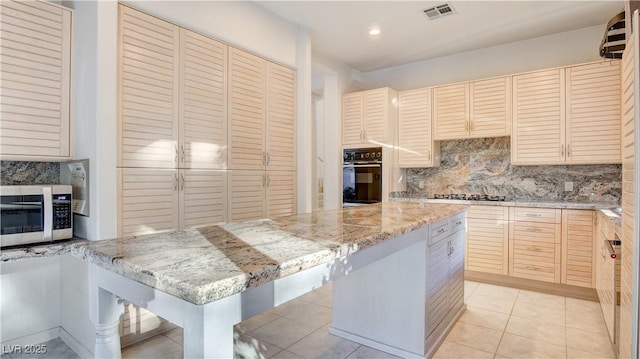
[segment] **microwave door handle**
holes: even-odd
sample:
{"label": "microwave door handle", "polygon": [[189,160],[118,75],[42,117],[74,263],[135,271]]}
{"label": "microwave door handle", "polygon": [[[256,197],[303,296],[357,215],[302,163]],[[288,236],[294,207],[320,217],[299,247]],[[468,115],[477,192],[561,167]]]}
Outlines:
{"label": "microwave door handle", "polygon": [[52,240],[53,236],[53,214],[52,191],[52,187],[42,187],[43,201],[44,220],[43,239],[44,241],[48,241]]}
{"label": "microwave door handle", "polygon": [[365,165],[349,165],[346,167],[361,168],[380,168],[381,166],[381,164],[367,164]]}

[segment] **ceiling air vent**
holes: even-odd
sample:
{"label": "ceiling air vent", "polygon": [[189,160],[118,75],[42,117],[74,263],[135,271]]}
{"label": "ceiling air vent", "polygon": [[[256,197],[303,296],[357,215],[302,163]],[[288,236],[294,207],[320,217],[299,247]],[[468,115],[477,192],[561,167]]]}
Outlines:
{"label": "ceiling air vent", "polygon": [[429,20],[433,20],[441,18],[446,16],[456,14],[453,8],[450,3],[446,3],[429,8],[423,10],[424,13]]}

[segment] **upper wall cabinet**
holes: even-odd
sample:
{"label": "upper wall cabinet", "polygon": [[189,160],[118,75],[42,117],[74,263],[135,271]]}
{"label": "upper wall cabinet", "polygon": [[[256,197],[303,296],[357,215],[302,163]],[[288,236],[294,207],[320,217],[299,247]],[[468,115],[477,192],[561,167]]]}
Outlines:
{"label": "upper wall cabinet", "polygon": [[566,68],[540,71],[513,76],[513,112],[512,163],[516,165],[575,164],[620,163],[620,74],[618,61],[607,61],[574,66]]}
{"label": "upper wall cabinet", "polygon": [[393,142],[395,133],[390,128],[396,124],[390,124],[395,117],[396,108],[392,102],[396,95],[396,91],[386,87],[377,89],[351,93],[343,95],[342,115],[343,123],[343,146],[348,147],[377,144],[389,144]]}
{"label": "upper wall cabinet", "polygon": [[121,90],[120,129],[120,167],[181,168],[218,169],[226,168],[226,77],[227,45],[124,6],[120,6]]}
{"label": "upper wall cabinet", "polygon": [[414,90],[402,91],[398,93],[399,106],[398,113],[398,127],[399,131],[398,138],[398,158],[399,167],[406,168],[433,167],[439,165],[439,144],[435,143],[433,139],[431,115],[431,88],[424,88]]}
{"label": "upper wall cabinet", "polygon": [[433,89],[433,106],[434,140],[442,140],[506,136],[510,136],[511,108],[510,81],[509,77],[496,78],[437,87]]}
{"label": "upper wall cabinet", "polygon": [[19,158],[26,156],[45,159],[65,158],[71,156],[70,145],[70,75],[71,53],[72,10],[46,1],[21,1],[3,0],[0,4],[1,17],[0,22],[2,64],[0,68],[0,89],[1,95],[0,122],[0,154],[3,159]]}

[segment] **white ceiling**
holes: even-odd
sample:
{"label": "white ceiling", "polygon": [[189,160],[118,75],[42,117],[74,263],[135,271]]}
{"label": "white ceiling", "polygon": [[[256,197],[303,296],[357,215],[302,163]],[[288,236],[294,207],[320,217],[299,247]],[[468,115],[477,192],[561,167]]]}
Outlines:
{"label": "white ceiling", "polygon": [[[590,0],[578,1],[453,1],[449,2],[457,14],[430,21],[423,13],[424,9],[447,2],[443,1],[256,1],[259,5],[291,22],[304,25],[310,29],[313,49],[331,56],[360,71],[365,72],[468,51],[601,24],[603,33],[608,20],[624,9],[624,2],[620,0],[594,1]],[[379,26],[383,32],[376,39],[367,33],[372,26]],[[599,44],[593,45],[596,52]]]}

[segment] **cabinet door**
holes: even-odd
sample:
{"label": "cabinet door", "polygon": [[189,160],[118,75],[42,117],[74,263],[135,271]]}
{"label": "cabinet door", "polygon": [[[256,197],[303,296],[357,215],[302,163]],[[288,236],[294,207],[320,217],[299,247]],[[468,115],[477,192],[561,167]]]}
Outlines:
{"label": "cabinet door", "polygon": [[459,230],[451,235],[448,240],[449,246],[448,280],[449,304],[450,309],[456,310],[464,305],[464,273],[465,251],[465,230]]}
{"label": "cabinet door", "polygon": [[509,77],[504,77],[473,82],[469,83],[470,101],[470,122],[469,129],[471,137],[491,137],[510,136],[511,122],[511,89]]}
{"label": "cabinet door", "polygon": [[267,69],[267,109],[266,148],[267,156],[266,160],[268,169],[283,170],[288,170],[292,171],[296,169],[296,150],[295,146],[296,130],[295,124],[296,114],[296,107],[295,103],[296,95],[296,75],[295,71],[286,67],[268,62]]}
{"label": "cabinet door", "polygon": [[265,130],[264,126],[265,120],[265,85],[266,61],[254,55],[234,48],[230,48],[229,77],[230,84],[228,109],[229,133],[228,139],[229,151],[229,161],[231,169],[260,169],[265,167]]}
{"label": "cabinet door", "polygon": [[427,88],[400,92],[398,96],[399,100],[399,114],[398,118],[399,124],[399,166],[411,168],[420,167],[429,167],[434,165],[431,112],[431,89]]}
{"label": "cabinet door", "polygon": [[227,45],[185,29],[180,29],[181,56],[180,97],[180,127],[181,131],[180,167],[185,168],[214,169],[224,169],[227,165],[227,156],[226,149],[227,139],[226,116],[226,98],[227,86],[226,81]]}
{"label": "cabinet door", "polygon": [[560,69],[554,69],[513,76],[513,113],[512,148],[511,152],[513,164],[521,165],[534,164],[556,164],[563,163],[565,158],[565,128],[564,71]]}
{"label": "cabinet door", "polygon": [[387,133],[386,129],[388,118],[388,106],[389,96],[387,88],[374,89],[376,90],[365,91],[363,94],[363,126],[364,142],[366,143],[387,144]]}
{"label": "cabinet door", "polygon": [[448,288],[449,268],[448,264],[449,260],[449,242],[446,240],[441,240],[427,247],[427,275],[428,281],[427,285],[426,322],[426,336],[430,335],[447,314],[449,310],[449,295]]}
{"label": "cabinet door", "polygon": [[564,209],[562,213],[562,272],[561,283],[591,288],[595,288],[595,281],[594,234],[594,224],[593,211],[589,210],[568,210]]}
{"label": "cabinet door", "polygon": [[508,275],[509,271],[508,260],[508,236],[509,232],[508,217],[508,208],[499,206],[474,206],[469,208],[467,216],[467,224],[468,232],[467,239],[466,268],[469,270],[504,275]]}
{"label": "cabinet door", "polygon": [[0,154],[4,156],[25,156],[70,157],[70,101],[71,29],[72,12],[57,5],[43,1],[7,1],[0,2],[0,32],[2,36],[0,43],[0,52],[2,59],[0,71]]}
{"label": "cabinet door", "polygon": [[165,231],[175,230],[179,228],[179,219],[178,192],[179,182],[177,170],[167,169],[123,168],[119,170],[119,189],[120,195],[119,212],[119,236],[128,236]]}
{"label": "cabinet door", "polygon": [[124,6],[119,5],[120,47],[120,111],[119,162],[121,167],[140,167],[173,168],[177,167],[178,151],[178,100],[179,86],[178,81],[179,63],[179,30],[177,26]]}
{"label": "cabinet door", "polygon": [[620,68],[619,61],[607,61],[566,68],[567,94],[567,122],[566,127],[567,135],[567,162],[576,164],[621,163],[621,151]]}
{"label": "cabinet door", "polygon": [[254,170],[232,170],[227,173],[228,179],[228,221],[232,222],[257,219],[265,217],[265,195],[266,175],[264,171]]}
{"label": "cabinet door", "polygon": [[266,174],[266,191],[267,189],[266,206],[267,210],[266,215],[271,218],[281,216],[296,214],[296,171],[268,171]]}
{"label": "cabinet door", "polygon": [[469,132],[469,117],[468,110],[469,98],[468,85],[464,83],[433,88],[433,102],[434,140],[458,139],[467,137]]}
{"label": "cabinet door", "polygon": [[344,146],[361,144],[363,141],[362,127],[363,115],[363,96],[361,92],[342,95],[342,123],[343,135],[342,142]]}
{"label": "cabinet door", "polygon": [[185,169],[180,171],[180,228],[189,228],[217,224],[226,222],[227,192],[226,171]]}

